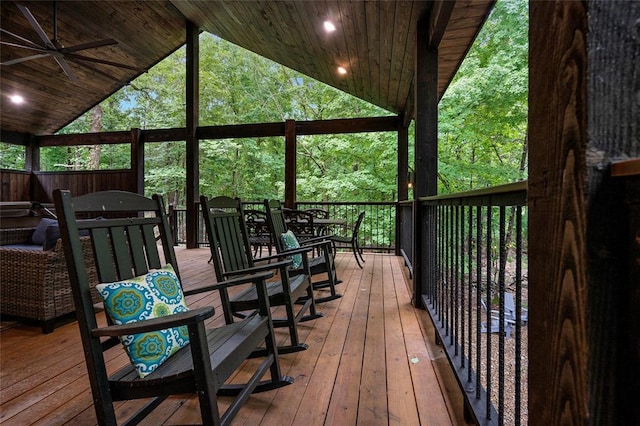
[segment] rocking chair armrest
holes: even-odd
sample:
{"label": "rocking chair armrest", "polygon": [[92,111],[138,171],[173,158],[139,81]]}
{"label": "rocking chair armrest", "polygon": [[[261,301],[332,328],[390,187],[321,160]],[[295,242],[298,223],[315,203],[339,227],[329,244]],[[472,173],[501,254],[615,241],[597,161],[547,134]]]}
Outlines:
{"label": "rocking chair armrest", "polygon": [[254,263],[257,262],[270,261],[276,259],[280,261],[284,256],[281,254],[274,254],[272,255],[257,257],[253,259]]}
{"label": "rocking chair armrest", "polygon": [[302,247],[315,247],[324,244],[330,243],[332,241],[330,241],[333,235],[322,235],[324,236],[320,236],[307,239],[300,241],[301,248]]}
{"label": "rocking chair armrest", "polygon": [[185,297],[186,296],[197,294],[210,291],[218,290],[242,284],[255,283],[265,280],[272,277],[274,273],[270,271],[265,271],[263,272],[259,272],[252,274],[247,274],[237,278],[229,279],[213,284],[189,290],[184,292]]}
{"label": "rocking chair armrest", "polygon": [[[226,272],[223,274],[226,276],[232,276],[252,274],[260,273],[266,271],[271,271],[277,269],[281,269],[291,265],[293,261],[290,259],[286,259],[273,263],[255,266],[250,268],[242,269]],[[282,256],[269,256],[277,258]],[[274,275],[272,272],[268,278]],[[262,258],[259,260],[263,260],[267,258]]]}
{"label": "rocking chair armrest", "polygon": [[186,325],[195,324],[213,316],[214,312],[214,307],[203,307],[167,316],[118,325],[114,325],[106,327],[98,328],[92,330],[93,337],[108,336],[113,336],[111,337],[140,333]]}
{"label": "rocking chair armrest", "polygon": [[277,257],[281,258],[287,256],[289,256],[297,254],[305,254],[309,252],[313,249],[314,245],[308,245],[310,246],[306,246],[298,248],[292,249],[288,249],[284,250],[279,253],[278,253]]}

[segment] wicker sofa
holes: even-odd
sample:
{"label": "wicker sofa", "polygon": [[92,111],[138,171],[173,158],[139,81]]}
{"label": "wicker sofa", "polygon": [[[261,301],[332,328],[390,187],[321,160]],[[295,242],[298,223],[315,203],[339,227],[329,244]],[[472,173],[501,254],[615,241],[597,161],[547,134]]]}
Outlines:
{"label": "wicker sofa", "polygon": [[[57,240],[51,250],[43,250],[42,246],[29,248],[27,244],[36,228],[15,228],[13,229],[0,229],[0,313],[4,316],[17,317],[40,322],[43,333],[52,332],[57,318],[75,311],[61,238]],[[89,265],[94,265],[91,255],[91,250],[85,250],[85,261]],[[90,268],[90,280],[97,284],[97,276],[94,266]],[[83,244],[90,248],[90,238],[83,237]],[[92,296],[96,303],[100,302],[99,295],[94,291]],[[17,247],[7,247],[7,245],[21,245]]]}

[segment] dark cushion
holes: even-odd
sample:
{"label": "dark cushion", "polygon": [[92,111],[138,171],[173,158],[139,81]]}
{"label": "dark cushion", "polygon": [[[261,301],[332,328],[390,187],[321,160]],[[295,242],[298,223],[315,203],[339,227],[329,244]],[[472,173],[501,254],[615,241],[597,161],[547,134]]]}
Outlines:
{"label": "dark cushion", "polygon": [[45,235],[45,240],[43,246],[43,250],[50,250],[54,248],[58,239],[61,237],[59,227],[56,223],[55,225],[51,225],[46,228]]}
{"label": "dark cushion", "polygon": [[[58,239],[61,238],[60,230],[57,221],[53,221],[53,223],[47,226],[45,232],[45,239],[43,245],[43,250],[49,250],[54,249]],[[89,230],[81,230],[79,233],[80,236],[90,236]],[[102,220],[102,216],[94,219],[95,220]]]}
{"label": "dark cushion", "polygon": [[36,228],[31,237],[31,243],[38,245],[44,245],[46,238],[46,234],[47,228],[51,225],[57,225],[57,221],[53,219],[46,218],[42,218],[38,224]]}

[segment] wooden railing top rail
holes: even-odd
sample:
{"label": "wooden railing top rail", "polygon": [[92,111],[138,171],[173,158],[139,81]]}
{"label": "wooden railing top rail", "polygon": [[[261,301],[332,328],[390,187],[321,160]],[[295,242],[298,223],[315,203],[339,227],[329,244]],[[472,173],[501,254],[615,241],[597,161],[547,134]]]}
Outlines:
{"label": "wooden railing top rail", "polygon": [[628,160],[617,162],[612,164],[611,169],[611,176],[615,177],[632,176],[640,176],[640,157],[635,159]]}
{"label": "wooden railing top rail", "polygon": [[418,200],[425,204],[443,204],[441,203],[472,205],[485,205],[489,204],[496,205],[522,205],[526,204],[527,187],[527,181],[520,181],[518,182],[470,191],[426,197],[422,197]]}

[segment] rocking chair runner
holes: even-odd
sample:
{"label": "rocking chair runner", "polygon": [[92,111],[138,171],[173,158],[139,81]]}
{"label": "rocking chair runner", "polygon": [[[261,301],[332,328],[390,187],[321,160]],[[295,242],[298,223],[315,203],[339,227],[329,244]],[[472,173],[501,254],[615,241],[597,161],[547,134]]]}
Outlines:
{"label": "rocking chair runner", "polygon": [[[270,306],[285,306],[286,318],[272,320],[275,327],[288,327],[290,336],[290,345],[278,347],[279,353],[288,353],[307,349],[307,345],[299,341],[297,327],[298,322],[320,318],[322,314],[317,313],[311,283],[306,253],[309,249],[302,249],[297,252],[302,253],[303,263],[302,273],[295,276],[290,275],[291,260],[280,260],[281,256],[263,257],[259,260],[278,260],[274,262],[258,266],[254,264],[241,200],[223,196],[208,199],[202,195],[201,200],[202,211],[217,278],[221,281],[232,277],[243,276],[265,271],[279,271],[279,280],[267,283]],[[247,312],[258,308],[258,298],[254,288],[248,288],[230,295],[226,289],[221,289],[220,294],[225,316],[227,323],[233,323],[233,316],[243,318]],[[295,304],[301,298],[305,300],[299,305]]]}
{"label": "rocking chair runner", "polygon": [[[332,243],[329,236],[322,236],[314,238],[308,238],[298,242],[302,247],[319,248],[321,253],[320,255],[309,259],[309,264],[311,276],[326,274],[327,278],[320,281],[313,282],[313,290],[319,290],[329,289],[331,295],[315,299],[316,303],[320,303],[336,299],[342,296],[336,292],[335,286],[342,282],[337,276],[332,248]],[[278,254],[283,255],[291,255],[296,253],[285,247],[282,237],[288,230],[286,222],[284,210],[279,200],[266,200],[265,198],[264,203],[268,222],[274,245]],[[295,271],[294,272],[299,273],[302,271]]]}
{"label": "rocking chair runner", "polygon": [[[131,281],[154,274],[165,264],[171,264],[179,282],[179,274],[168,222],[161,197],[146,198],[137,194],[119,191],[98,192],[72,199],[69,191],[55,190],[54,194],[78,321],[98,423],[102,425],[116,425],[113,401],[154,398],[129,418],[126,424],[137,424],[171,394],[194,393],[198,395],[203,423],[209,425],[228,424],[252,392],[274,389],[292,383],[293,379],[281,375],[270,315],[265,281],[270,275],[265,273],[222,282],[198,289],[193,292],[216,290],[250,282],[254,284],[260,300],[258,312],[240,322],[216,328],[205,328],[204,321],[213,317],[213,307],[203,307],[162,316],[162,309],[153,312],[159,318],[138,320],[134,322],[122,321],[121,325],[98,326],[80,240],[80,231],[89,232],[100,283],[116,286],[125,281],[121,288],[132,288]],[[187,326],[189,343],[183,341],[183,347],[154,366],[155,370],[143,376],[131,364],[108,375],[104,352],[118,344],[117,336],[125,336],[124,345],[129,337],[158,335],[172,328]],[[223,384],[246,359],[258,353],[266,356],[245,385],[227,385]],[[232,404],[221,416],[217,406],[216,394],[237,395]],[[75,216],[98,215],[108,218],[99,220],[81,220]],[[152,283],[145,287],[152,293],[167,285],[156,286]],[[147,353],[158,357],[165,353],[152,351]],[[260,381],[269,370],[270,380]],[[136,348],[129,347],[130,356]],[[112,307],[104,300],[107,310]],[[174,282],[176,289],[181,285]],[[114,318],[108,318],[110,325]]]}

